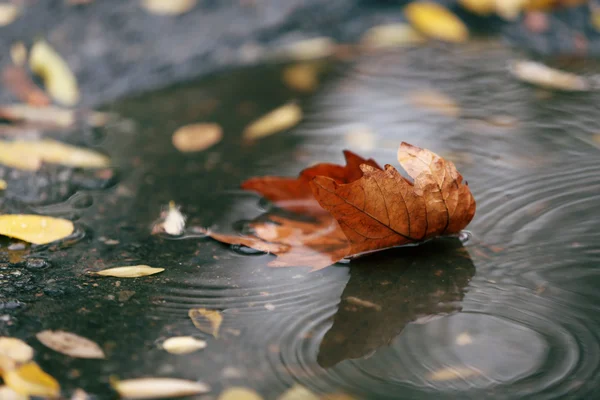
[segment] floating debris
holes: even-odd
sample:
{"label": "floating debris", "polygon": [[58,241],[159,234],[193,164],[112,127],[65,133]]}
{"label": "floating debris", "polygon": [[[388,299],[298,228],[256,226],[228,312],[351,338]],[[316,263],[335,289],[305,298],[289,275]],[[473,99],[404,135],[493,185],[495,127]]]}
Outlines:
{"label": "floating debris", "polygon": [[361,44],[369,48],[386,48],[403,46],[407,46],[424,43],[426,39],[423,35],[418,32],[410,25],[403,23],[395,23],[376,26],[371,28],[365,33],[361,39]]}
{"label": "floating debris", "polygon": [[168,16],[172,16],[179,15],[186,13],[190,11],[196,6],[197,0],[142,0],[142,7],[152,14]]}
{"label": "floating debris", "polygon": [[426,1],[418,1],[408,4],[404,9],[404,14],[413,27],[426,36],[435,39],[451,42],[465,42],[469,37],[468,29],[462,21],[447,9],[443,6],[437,3]]}
{"label": "floating debris", "polygon": [[218,400],[263,400],[263,397],[258,394],[257,392],[252,389],[243,387],[232,387],[226,389],[219,395]]}
{"label": "floating debris", "polygon": [[210,387],[203,383],[187,380],[172,378],[138,378],[140,379],[119,380],[111,379],[111,385],[122,397],[130,399],[154,399],[189,396],[193,395],[206,393],[210,391]]}
{"label": "floating debris", "polygon": [[2,235],[18,239],[31,243],[40,245],[50,243],[67,237],[73,233],[74,227],[71,221],[64,219],[38,215],[15,214],[0,215],[0,235]]}
{"label": "floating debris", "polygon": [[591,89],[589,81],[584,78],[577,75],[552,68],[538,62],[523,60],[516,60],[509,63],[509,70],[517,79],[531,84],[549,89],[557,89],[567,91],[587,91]]}
{"label": "floating debris", "polygon": [[24,140],[19,139],[11,141],[0,141],[0,163],[10,167],[24,170],[35,171],[39,169],[43,162],[74,167],[89,168],[102,168],[110,166],[110,159],[106,156],[95,151],[65,144],[60,142],[49,139],[33,140]]}
{"label": "floating debris", "polygon": [[59,396],[60,392],[60,386],[56,380],[45,372],[34,362],[28,362],[14,369],[6,370],[2,370],[2,377],[6,385],[19,394],[27,396],[35,396],[55,398]]}
{"label": "floating debris", "polygon": [[0,27],[5,26],[10,24],[16,20],[20,13],[20,9],[16,4],[8,3],[0,3]]}
{"label": "floating debris", "polygon": [[172,354],[186,354],[194,352],[198,350],[204,349],[207,345],[205,341],[199,339],[192,336],[179,336],[177,337],[172,337],[165,340],[162,344],[162,348],[168,352]]}
{"label": "floating debris", "polygon": [[106,358],[102,349],[94,342],[88,339],[72,333],[58,330],[54,331],[46,330],[36,334],[37,339],[48,348],[69,356],[77,358],[100,359]]}
{"label": "floating debris", "polygon": [[219,331],[223,318],[220,312],[216,310],[208,310],[204,308],[189,309],[188,315],[192,321],[195,326],[201,331],[205,333],[210,334],[216,338],[220,337],[219,336]]}
{"label": "floating debris", "polygon": [[166,269],[162,268],[156,268],[145,265],[138,265],[134,266],[128,266],[116,267],[94,272],[95,275],[116,277],[125,278],[134,278],[152,275],[162,272]]}
{"label": "floating debris", "polygon": [[205,150],[220,142],[223,136],[222,130],[221,126],[215,123],[197,123],[184,126],[176,130],[172,137],[172,143],[176,149],[182,152],[197,152]]}
{"label": "floating debris", "polygon": [[23,341],[19,339],[10,337],[0,337],[0,356],[4,356],[17,363],[24,363],[32,360],[34,352],[32,347],[27,344]]}
{"label": "floating debris", "polygon": [[468,367],[446,367],[441,369],[434,371],[429,374],[427,378],[432,381],[445,381],[459,379],[463,379],[475,376],[481,375],[481,371],[474,368]]}
{"label": "floating debris", "polygon": [[155,234],[163,232],[173,236],[178,236],[182,234],[184,230],[185,226],[186,217],[181,213],[179,207],[172,201],[170,201],[167,210],[161,212],[161,219],[159,222],[155,223],[152,229],[152,234]]}
{"label": "floating debris", "polygon": [[44,40],[38,40],[32,47],[30,54],[29,63],[31,70],[42,78],[47,91],[56,101],[64,105],[72,106],[78,103],[79,99],[79,91],[76,79],[65,60]]}
{"label": "floating debris", "polygon": [[295,103],[289,103],[278,108],[270,112],[253,122],[244,129],[243,136],[245,140],[253,140],[262,138],[291,128],[299,123],[303,117],[301,108]]}

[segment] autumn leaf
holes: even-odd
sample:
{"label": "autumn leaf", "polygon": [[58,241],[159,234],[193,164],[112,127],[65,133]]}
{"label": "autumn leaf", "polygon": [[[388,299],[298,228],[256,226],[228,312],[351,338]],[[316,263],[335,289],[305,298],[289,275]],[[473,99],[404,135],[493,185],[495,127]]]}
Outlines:
{"label": "autumn leaf", "polygon": [[45,40],[39,40],[32,46],[30,54],[29,63],[31,70],[42,78],[45,86],[48,92],[55,100],[64,105],[69,106],[75,105],[79,100],[80,96],[76,78],[66,62]]}
{"label": "autumn leaf", "polygon": [[434,153],[402,142],[398,152],[398,160],[414,182],[404,178],[392,165],[386,165],[384,170],[367,165],[361,165],[363,176],[359,179],[347,184],[340,184],[333,179],[323,176],[317,176],[311,182],[311,188],[320,205],[335,217],[351,244],[351,254],[357,254],[410,243],[421,242],[431,237],[458,233],[471,221],[475,212],[475,202],[473,196],[452,162],[443,159]]}
{"label": "autumn leaf", "polygon": [[257,392],[252,389],[243,387],[232,387],[226,389],[219,395],[218,400],[263,400],[263,397],[258,394]]}
{"label": "autumn leaf", "polygon": [[198,152],[207,149],[216,144],[223,138],[222,129],[219,124],[211,123],[197,123],[195,124],[186,125],[176,130],[172,137],[172,142],[175,148],[184,153],[191,152]]}
{"label": "autumn leaf", "polygon": [[428,1],[418,1],[409,4],[404,9],[404,13],[409,22],[420,32],[426,36],[436,39],[451,42],[463,42],[467,40],[469,35],[467,28],[461,20],[440,4]]}
{"label": "autumn leaf", "polygon": [[0,356],[4,356],[18,363],[24,363],[30,361],[33,357],[34,349],[21,340],[16,338],[8,337],[0,337]]}
{"label": "autumn leaf", "polygon": [[38,87],[34,83],[25,69],[25,68],[18,66],[7,66],[2,72],[2,82],[5,87],[22,101],[35,106],[46,106],[51,103],[49,97]]}
{"label": "autumn leaf", "polygon": [[203,383],[188,380],[172,378],[152,378],[143,378],[124,380],[111,379],[111,386],[118,392],[121,397],[131,399],[153,399],[182,397],[205,393],[210,391],[210,387]]}
{"label": "autumn leaf", "polygon": [[77,358],[98,359],[102,359],[106,357],[102,349],[94,342],[88,339],[72,333],[58,330],[57,331],[45,330],[36,334],[37,339],[48,348],[69,356]]}
{"label": "autumn leaf", "polygon": [[196,6],[197,0],[143,0],[141,4],[147,11],[153,14],[167,16],[171,16],[180,15],[186,13],[190,11]]}
{"label": "autumn leaf", "polygon": [[256,140],[291,128],[299,123],[302,118],[302,110],[296,103],[289,103],[273,110],[253,122],[244,129],[243,134],[243,138],[246,140]]}
{"label": "autumn leaf", "polygon": [[258,177],[249,179],[242,183],[242,189],[257,192],[280,207],[292,211],[312,212],[318,214],[322,214],[323,210],[314,198],[309,184],[311,180],[317,176],[325,176],[334,180],[338,183],[348,183],[358,179],[363,175],[359,165],[365,164],[376,168],[380,168],[374,160],[370,159],[366,160],[350,151],[344,151],[346,166],[341,166],[336,164],[322,163],[301,171],[298,178],[278,177]]}
{"label": "autumn leaf", "polygon": [[58,397],[60,390],[60,386],[56,380],[45,372],[34,362],[28,362],[17,368],[2,372],[2,377],[6,385],[19,394],[30,396],[37,396],[54,398]]}
{"label": "autumn leaf", "polygon": [[206,342],[191,336],[179,336],[166,339],[162,344],[162,348],[168,352],[172,354],[186,354],[200,350],[206,348]]}
{"label": "autumn leaf", "polygon": [[216,310],[210,310],[202,308],[189,309],[188,315],[192,321],[195,326],[201,331],[212,335],[216,338],[220,337],[219,336],[219,332],[220,328],[223,318],[220,312]]}
{"label": "autumn leaf", "polygon": [[103,270],[95,272],[95,275],[116,277],[123,278],[134,278],[152,275],[162,272],[166,269],[162,268],[156,268],[145,265],[137,265],[135,266],[128,266],[116,267]]}
{"label": "autumn leaf", "polygon": [[74,230],[74,226],[71,221],[64,219],[38,215],[14,214],[0,215],[0,235],[16,238],[27,242],[41,245],[53,242],[64,238],[72,234]]}

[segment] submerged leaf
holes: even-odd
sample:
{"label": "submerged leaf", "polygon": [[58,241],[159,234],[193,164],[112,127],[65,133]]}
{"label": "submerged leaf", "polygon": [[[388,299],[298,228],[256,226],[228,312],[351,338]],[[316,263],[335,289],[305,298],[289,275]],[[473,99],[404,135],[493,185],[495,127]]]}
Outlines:
{"label": "submerged leaf", "polygon": [[210,334],[216,338],[220,337],[219,336],[219,331],[223,318],[220,312],[216,310],[208,310],[204,308],[189,309],[188,315],[192,321],[195,326],[201,331]]}
{"label": "submerged leaf", "polygon": [[46,373],[34,362],[29,362],[13,370],[3,371],[2,377],[6,385],[16,392],[23,395],[30,396],[37,396],[55,398],[59,396],[60,392],[60,387],[57,381],[51,376]]}
{"label": "submerged leaf", "polygon": [[65,219],[36,215],[12,214],[0,215],[0,235],[11,237],[31,243],[40,245],[50,243],[65,238],[73,233],[74,227],[72,222]]}
{"label": "submerged leaf", "polygon": [[258,394],[257,392],[252,389],[243,387],[232,387],[226,389],[219,395],[218,400],[263,400],[263,397]]}
{"label": "submerged leaf", "polygon": [[30,54],[29,64],[32,71],[41,77],[48,92],[55,100],[64,105],[71,106],[76,104],[79,100],[79,91],[76,79],[65,60],[45,41],[41,40],[33,44]]}
{"label": "submerged leaf", "polygon": [[192,336],[180,336],[176,337],[172,337],[165,340],[162,344],[162,348],[168,352],[172,354],[187,354],[202,349],[206,348],[206,342]]}
{"label": "submerged leaf", "polygon": [[291,103],[280,107],[272,111],[255,121],[245,128],[243,135],[244,139],[249,140],[253,140],[262,138],[279,132],[291,128],[299,123],[302,118],[302,110],[296,103]]}
{"label": "submerged leaf", "polygon": [[111,381],[111,385],[122,397],[130,399],[155,399],[188,396],[210,392],[210,387],[203,383],[187,380],[172,378],[138,378],[140,379],[118,380]]}
{"label": "submerged leaf", "polygon": [[118,277],[123,278],[133,278],[147,276],[156,274],[164,271],[164,268],[156,268],[145,265],[138,265],[134,266],[130,266],[116,267],[103,270],[95,272],[94,274],[104,276]]}
{"label": "submerged leaf", "polygon": [[68,166],[86,168],[102,168],[110,165],[110,161],[108,157],[92,150],[76,147],[52,140],[48,139],[40,140],[26,140],[0,141],[0,163],[15,168],[34,171],[40,168],[42,162],[57,164]]}
{"label": "submerged leaf", "polygon": [[196,6],[197,0],[142,0],[142,6],[148,11],[153,14],[160,15],[169,16],[180,15],[188,12]]}
{"label": "submerged leaf", "polygon": [[32,347],[27,344],[23,341],[19,339],[10,337],[0,337],[0,355],[5,356],[14,361],[18,363],[24,363],[30,361],[33,357],[34,352]]}
{"label": "submerged leaf", "polygon": [[46,330],[40,332],[36,335],[37,339],[43,344],[53,350],[72,357],[79,358],[101,359],[106,357],[103,351],[95,342],[88,339],[69,332],[57,330],[57,331]]}
{"label": "submerged leaf", "polygon": [[461,20],[440,4],[428,1],[419,1],[408,4],[404,9],[404,13],[409,22],[420,32],[429,37],[450,42],[463,42],[467,40],[469,35],[467,28]]}
{"label": "submerged leaf", "polygon": [[173,134],[172,141],[173,144],[176,149],[182,152],[198,152],[209,148],[221,141],[223,134],[220,125],[213,123],[197,123],[181,127]]}

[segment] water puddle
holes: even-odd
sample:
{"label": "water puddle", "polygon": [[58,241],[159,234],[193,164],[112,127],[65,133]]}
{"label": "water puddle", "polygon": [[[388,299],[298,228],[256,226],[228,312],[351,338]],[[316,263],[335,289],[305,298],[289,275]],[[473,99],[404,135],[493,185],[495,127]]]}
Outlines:
{"label": "water puddle", "polygon": [[[66,394],[81,386],[100,399],[111,397],[109,377],[169,376],[207,382],[216,394],[229,385],[252,387],[270,400],[298,382],[316,393],[346,393],[358,399],[432,398],[561,398],[566,395],[584,399],[596,391],[600,356],[598,296],[600,173],[598,146],[600,92],[565,94],[541,91],[511,78],[505,62],[518,54],[493,41],[486,46],[476,43],[457,48],[425,47],[371,54],[345,65],[331,65],[328,77],[313,95],[299,95],[281,83],[281,66],[268,66],[229,72],[107,106],[123,118],[78,140],[111,156],[116,168],[94,173],[63,167],[49,167],[35,174],[0,169],[9,186],[0,201],[9,212],[32,212],[72,219],[77,232],[62,246],[25,246],[4,237],[0,243],[0,334],[25,339],[35,347],[40,365],[59,380]],[[243,179],[264,175],[296,175],[304,166],[323,161],[341,162],[344,148],[396,166],[396,151],[401,140],[427,148],[455,162],[479,203],[475,219],[460,237],[436,239],[421,246],[388,250],[310,273],[307,268],[268,268],[274,255],[212,241],[197,228],[212,228],[228,234],[246,231],[249,222],[274,207],[256,195],[238,190]],[[63,329],[95,340],[108,354],[105,361],[76,360],[51,351],[35,341],[35,334],[44,329]],[[252,120],[293,99],[305,110],[304,122],[292,129],[248,144],[240,132]],[[171,134],[182,125],[200,121],[216,122],[223,127],[224,140],[202,153],[181,153],[171,144]],[[168,201],[174,201],[187,217],[185,230],[177,237],[149,234]],[[89,271],[137,263],[166,268],[163,273],[133,280],[92,276]],[[156,344],[169,337],[190,335],[208,341],[205,350],[179,356],[167,353]],[[187,316],[191,307],[220,311],[222,320],[218,339],[197,330]],[[77,138],[80,132],[70,132],[61,139]]]}

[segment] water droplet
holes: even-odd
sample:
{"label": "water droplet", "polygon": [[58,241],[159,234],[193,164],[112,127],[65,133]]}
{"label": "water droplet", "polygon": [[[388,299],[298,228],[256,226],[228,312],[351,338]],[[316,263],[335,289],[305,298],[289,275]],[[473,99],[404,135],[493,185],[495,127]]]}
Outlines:
{"label": "water droplet", "polygon": [[468,231],[464,230],[459,233],[458,238],[463,244],[467,244],[472,238],[472,233]]}

